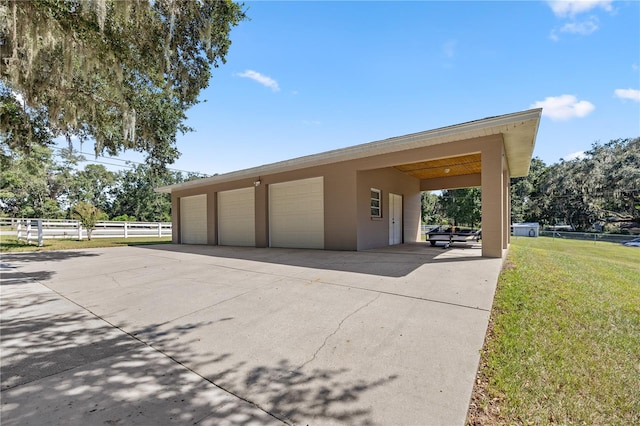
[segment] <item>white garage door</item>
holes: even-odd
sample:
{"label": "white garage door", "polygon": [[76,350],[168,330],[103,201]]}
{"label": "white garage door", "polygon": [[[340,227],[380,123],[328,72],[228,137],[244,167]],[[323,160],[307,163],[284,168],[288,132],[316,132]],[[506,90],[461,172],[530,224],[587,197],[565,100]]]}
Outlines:
{"label": "white garage door", "polygon": [[186,244],[207,244],[207,198],[206,194],[199,195],[180,198],[180,227],[181,243]]}
{"label": "white garage door", "polygon": [[320,249],[324,248],[324,201],[323,178],[319,177],[275,184],[269,186],[269,207],[270,247],[315,248]]}
{"label": "white garage door", "polygon": [[235,190],[225,191],[218,193],[218,245],[246,246],[255,246],[255,189],[252,187]]}

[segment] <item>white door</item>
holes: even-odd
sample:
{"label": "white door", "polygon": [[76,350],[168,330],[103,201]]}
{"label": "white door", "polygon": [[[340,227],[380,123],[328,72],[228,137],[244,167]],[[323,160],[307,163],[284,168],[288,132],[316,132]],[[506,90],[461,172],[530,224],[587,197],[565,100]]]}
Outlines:
{"label": "white door", "polygon": [[218,245],[246,246],[255,247],[255,189],[252,187],[234,190],[218,192]]}
{"label": "white door", "polygon": [[389,193],[389,245],[394,245],[402,243],[402,196],[397,194]]}
{"label": "white door", "polygon": [[269,213],[270,247],[313,248],[320,249],[324,248],[324,200],[323,177],[312,178],[269,185]]}
{"label": "white door", "polygon": [[180,198],[180,229],[181,243],[186,244],[207,244],[207,198],[206,194],[199,195]]}

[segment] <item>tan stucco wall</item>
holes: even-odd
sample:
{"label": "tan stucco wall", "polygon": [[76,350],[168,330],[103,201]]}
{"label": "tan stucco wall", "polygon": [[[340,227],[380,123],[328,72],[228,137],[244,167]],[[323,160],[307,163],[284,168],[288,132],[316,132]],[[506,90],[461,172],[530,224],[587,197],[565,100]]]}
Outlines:
{"label": "tan stucco wall", "polygon": [[505,160],[504,143],[501,135],[492,135],[484,137],[413,149],[370,157],[365,159],[354,161],[354,166],[360,170],[382,168],[394,165],[410,163],[423,160],[443,158],[475,153],[480,153],[482,160],[481,186],[482,190],[482,255],[486,257],[502,257],[503,249],[507,248],[509,224],[504,210],[507,206],[505,192],[509,191],[508,173],[503,173],[508,167]]}
{"label": "tan stucco wall", "polygon": [[255,237],[256,247],[262,248],[269,247],[269,235],[268,231],[269,227],[268,206],[268,200],[269,194],[268,189],[268,185],[262,183],[256,187],[255,200],[255,229],[256,235]]}
{"label": "tan stucco wall", "polygon": [[324,175],[325,211],[325,248],[333,250],[357,250],[357,218],[356,171],[338,165]]}
{"label": "tan stucco wall", "polygon": [[[389,242],[389,193],[403,195],[403,242],[415,242],[419,238],[420,226],[420,184],[419,180],[411,177],[393,168],[386,168],[357,172],[357,249],[362,250],[387,246]],[[381,190],[382,210],[382,218],[370,218],[370,188],[375,188]]]}
{"label": "tan stucco wall", "polygon": [[[213,245],[217,244],[217,192],[249,187],[255,187],[255,210],[256,247],[269,247],[268,187],[272,184],[314,177],[323,176],[325,215],[325,249],[334,250],[356,250],[357,246],[356,234],[356,171],[341,164],[343,163],[263,176],[232,182],[223,183],[172,193],[172,214],[173,232],[172,242],[176,243],[180,242],[179,227],[180,219],[179,198],[193,195],[208,194],[208,244]],[[261,184],[256,188],[253,182],[260,177]]]}
{"label": "tan stucco wall", "polygon": [[176,194],[171,194],[171,210],[172,232],[172,244],[180,244],[180,233],[179,229],[180,225],[180,198],[175,195]]}
{"label": "tan stucco wall", "polygon": [[322,166],[265,176],[260,176],[261,184],[257,189],[256,196],[256,247],[268,247],[269,243],[268,204],[268,186],[272,184],[321,176],[323,177],[324,197],[324,227],[325,231],[324,244],[325,249],[332,250],[356,250],[355,216],[356,212],[355,193],[355,171],[341,163],[326,166]]}
{"label": "tan stucco wall", "polygon": [[[404,242],[419,241],[420,199],[420,190],[475,186],[482,185],[483,256],[500,258],[509,241],[508,206],[509,175],[501,134],[412,149],[326,165],[214,184],[188,190],[174,191],[172,195],[173,221],[173,242],[179,242],[179,197],[206,193],[208,197],[208,244],[217,244],[216,192],[249,187],[260,177],[261,185],[256,188],[256,247],[267,247],[269,239],[268,208],[268,188],[270,184],[320,176],[324,176],[325,230],[325,249],[336,250],[352,250],[388,246],[388,211],[384,208],[388,203],[388,194],[392,192],[403,196],[403,230]],[[482,174],[463,177],[454,177],[431,181],[415,179],[396,170],[391,166],[480,152],[482,160]],[[369,190],[372,186],[383,191],[383,218],[379,221],[371,219],[369,213]]]}

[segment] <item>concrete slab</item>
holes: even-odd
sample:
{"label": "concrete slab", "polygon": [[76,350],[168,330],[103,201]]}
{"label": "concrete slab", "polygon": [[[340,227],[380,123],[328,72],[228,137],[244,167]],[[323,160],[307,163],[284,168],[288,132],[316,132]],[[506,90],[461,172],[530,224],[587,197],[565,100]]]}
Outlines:
{"label": "concrete slab", "polygon": [[5,425],[38,425],[138,424],[143,425],[173,423],[177,424],[226,425],[247,424],[258,425],[283,423],[256,406],[221,389],[176,361],[129,335],[31,278],[27,272],[21,280],[18,272],[4,265],[0,290],[1,362],[0,366],[2,404],[0,411],[0,424]]}
{"label": "concrete slab", "polygon": [[[477,245],[446,250],[417,244],[363,252],[351,252],[166,245],[89,250],[63,254],[2,256],[10,275],[3,274],[2,297],[2,420],[23,424],[30,419],[57,417],[56,423],[89,423],[116,419],[126,423],[204,422],[314,424],[464,424],[501,261],[481,258]],[[26,361],[51,358],[51,366],[29,376]],[[45,392],[57,383],[66,383],[59,393]],[[107,402],[91,409],[102,398]],[[174,371],[168,380],[165,372]]]}

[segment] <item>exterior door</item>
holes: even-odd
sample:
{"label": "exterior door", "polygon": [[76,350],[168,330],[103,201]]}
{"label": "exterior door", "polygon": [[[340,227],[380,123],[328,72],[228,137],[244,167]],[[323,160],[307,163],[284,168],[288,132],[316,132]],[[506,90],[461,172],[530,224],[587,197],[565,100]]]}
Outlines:
{"label": "exterior door", "polygon": [[255,247],[255,191],[254,187],[249,187],[240,189],[218,192],[218,245],[243,246]]}
{"label": "exterior door", "polygon": [[402,206],[402,195],[390,193],[389,196],[389,245],[396,245],[402,243],[402,219],[403,215]]}
{"label": "exterior door", "polygon": [[324,202],[323,181],[322,177],[278,183],[269,185],[269,211],[270,247],[307,248],[324,249]]}
{"label": "exterior door", "polygon": [[180,239],[182,244],[207,244],[207,198],[206,194],[199,195],[180,198]]}

